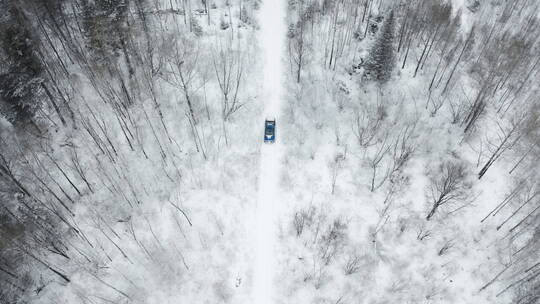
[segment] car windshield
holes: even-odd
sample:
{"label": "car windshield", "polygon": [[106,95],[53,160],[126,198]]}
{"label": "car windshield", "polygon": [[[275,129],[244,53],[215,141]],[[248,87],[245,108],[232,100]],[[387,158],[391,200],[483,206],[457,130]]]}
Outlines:
{"label": "car windshield", "polygon": [[274,130],[274,126],[271,124],[267,124],[266,129],[266,134],[268,135],[272,135]]}

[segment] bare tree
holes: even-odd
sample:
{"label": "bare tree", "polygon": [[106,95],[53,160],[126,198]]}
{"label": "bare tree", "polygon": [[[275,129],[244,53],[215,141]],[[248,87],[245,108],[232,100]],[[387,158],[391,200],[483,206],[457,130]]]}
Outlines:
{"label": "bare tree", "polygon": [[430,183],[428,191],[428,198],[431,204],[431,209],[425,219],[429,221],[435,214],[440,207],[446,205],[462,202],[470,198],[472,185],[467,182],[467,177],[466,166],[462,161],[450,160],[442,163],[437,169],[437,173],[430,178]]}
{"label": "bare tree", "polygon": [[335,190],[335,188],[338,176],[342,168],[343,167],[342,162],[346,160],[347,154],[347,148],[345,145],[344,152],[342,153],[337,153],[330,164],[331,174],[331,194],[334,194]]}
{"label": "bare tree", "polygon": [[389,132],[385,132],[385,134],[381,141],[374,146],[375,150],[367,157],[367,161],[369,166],[371,170],[370,187],[370,191],[373,192],[377,189],[382,186],[389,177],[391,172],[391,168],[384,168],[383,173],[380,172],[383,168],[385,164],[384,160],[389,153],[392,147],[390,141],[389,143],[390,138]]}
{"label": "bare tree", "polygon": [[494,148],[489,158],[478,173],[478,178],[481,179],[492,165],[509,149],[515,146],[518,141],[526,134],[535,128],[539,122],[539,117],[530,117],[526,114],[518,114],[516,118],[511,120],[508,127],[504,127],[499,123],[497,123],[499,131],[498,138],[498,142],[490,145]]}
{"label": "bare tree", "polygon": [[175,51],[167,57],[167,68],[164,72],[164,79],[178,88],[183,92],[184,98],[188,106],[189,115],[195,125],[198,121],[195,113],[193,96],[196,88],[194,83],[197,79],[198,73],[198,62],[200,50],[197,41],[192,41],[185,37],[183,39],[177,40],[171,46],[166,41],[164,47],[171,47]]}
{"label": "bare tree", "polygon": [[216,77],[222,96],[222,117],[224,121],[229,120],[230,116],[240,109],[243,105],[239,100],[238,93],[243,80],[244,66],[242,54],[240,50],[235,50],[230,46],[224,47],[220,45],[218,50],[214,50],[212,57],[213,57],[213,64]]}
{"label": "bare tree", "polygon": [[306,64],[307,48],[307,42],[305,28],[305,21],[301,18],[296,24],[291,24],[289,27],[288,38],[288,47],[290,58],[291,64],[293,68],[295,75],[296,82],[300,84],[302,70]]}
{"label": "bare tree", "polygon": [[355,118],[353,126],[353,132],[357,139],[359,145],[364,148],[374,145],[376,141],[384,121],[387,115],[387,110],[385,104],[380,103],[371,111],[362,106],[361,110],[355,112]]}

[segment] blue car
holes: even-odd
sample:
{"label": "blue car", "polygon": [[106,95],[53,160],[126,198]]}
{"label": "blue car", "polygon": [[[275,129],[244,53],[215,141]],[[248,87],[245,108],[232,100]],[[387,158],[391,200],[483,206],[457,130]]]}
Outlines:
{"label": "blue car", "polygon": [[276,122],[274,118],[274,120],[270,120],[266,119],[265,122],[265,129],[264,142],[267,143],[274,143],[275,141],[275,132]]}

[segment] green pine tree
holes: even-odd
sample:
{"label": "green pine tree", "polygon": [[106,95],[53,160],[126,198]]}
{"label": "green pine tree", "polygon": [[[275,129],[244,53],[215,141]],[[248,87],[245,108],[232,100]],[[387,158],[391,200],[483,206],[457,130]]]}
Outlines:
{"label": "green pine tree", "polygon": [[388,81],[391,77],[395,63],[394,52],[394,36],[395,20],[393,11],[392,10],[386,19],[376,40],[371,50],[368,58],[364,66],[365,68],[364,77],[375,80],[382,84]]}

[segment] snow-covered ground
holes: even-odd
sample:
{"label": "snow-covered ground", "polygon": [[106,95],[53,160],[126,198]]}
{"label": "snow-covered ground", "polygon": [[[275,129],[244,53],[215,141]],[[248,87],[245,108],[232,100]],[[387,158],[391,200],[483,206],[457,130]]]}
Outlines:
{"label": "snow-covered ground", "polygon": [[285,205],[280,195],[279,182],[282,168],[281,159],[283,150],[280,138],[280,114],[281,104],[284,97],[283,87],[284,77],[283,61],[285,34],[286,36],[285,15],[286,9],[284,0],[271,1],[265,0],[259,13],[259,18],[261,29],[259,33],[260,46],[263,52],[263,81],[261,98],[264,104],[264,110],[261,122],[268,118],[276,120],[277,127],[276,132],[277,138],[275,143],[271,144],[264,143],[261,138],[260,172],[258,186],[256,226],[256,236],[253,297],[255,304],[271,304],[275,296],[273,280],[277,266],[275,254],[278,226],[276,221]]}

